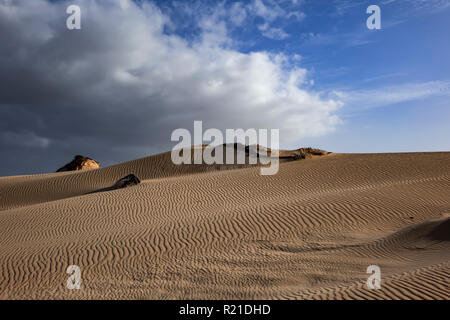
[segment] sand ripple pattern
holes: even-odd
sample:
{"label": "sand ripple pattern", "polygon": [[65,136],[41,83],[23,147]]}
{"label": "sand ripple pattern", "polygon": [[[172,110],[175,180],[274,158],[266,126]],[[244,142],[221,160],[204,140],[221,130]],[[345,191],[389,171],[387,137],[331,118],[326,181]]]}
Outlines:
{"label": "sand ripple pattern", "polygon": [[[174,166],[170,160],[170,152],[97,170],[0,178],[0,299],[30,298],[111,299],[118,298],[141,299],[450,299],[450,153],[362,154],[333,154],[319,158],[281,163],[278,175],[261,176],[257,167],[230,170],[226,167],[194,166]],[[143,181],[140,185],[125,189],[89,194],[89,192],[112,185],[116,180],[132,171]],[[382,272],[382,290],[368,290],[365,285],[367,277],[366,267],[373,264],[380,265]],[[82,289],[67,290],[65,269],[72,264],[80,266],[82,274]]]}

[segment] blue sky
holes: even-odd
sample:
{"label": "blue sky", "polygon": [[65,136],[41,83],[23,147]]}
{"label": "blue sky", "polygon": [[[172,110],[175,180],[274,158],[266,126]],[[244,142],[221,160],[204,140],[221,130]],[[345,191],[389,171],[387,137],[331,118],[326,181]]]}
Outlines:
{"label": "blue sky", "polygon": [[[313,81],[311,88],[326,95],[341,92],[351,96],[338,112],[341,122],[333,132],[319,137],[304,137],[300,140],[290,143],[289,147],[308,144],[342,152],[383,152],[450,150],[450,101],[450,36],[450,1],[416,1],[410,0],[362,1],[332,1],[320,0],[276,1],[263,0],[238,2],[233,1],[213,2],[198,1],[188,7],[195,9],[187,14],[183,2],[168,3],[164,2],[159,3],[160,8],[172,18],[175,26],[170,32],[175,32],[188,39],[199,37],[201,33],[198,22],[200,16],[220,15],[220,21],[225,21],[228,33],[234,42],[230,45],[241,52],[265,51],[301,57],[292,63],[308,70],[308,78]],[[369,30],[366,26],[366,8],[373,3],[381,7],[382,30]],[[233,7],[245,8],[241,23],[234,25],[230,12]],[[271,34],[266,31],[277,30]]]}

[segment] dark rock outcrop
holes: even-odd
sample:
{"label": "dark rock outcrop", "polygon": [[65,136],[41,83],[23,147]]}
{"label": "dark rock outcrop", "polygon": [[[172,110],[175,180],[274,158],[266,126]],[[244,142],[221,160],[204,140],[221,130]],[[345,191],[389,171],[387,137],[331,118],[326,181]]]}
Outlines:
{"label": "dark rock outcrop", "polygon": [[59,169],[55,172],[74,171],[79,170],[83,170],[96,169],[100,167],[98,162],[90,158],[79,155],[76,155],[72,161]]}
{"label": "dark rock outcrop", "polygon": [[141,182],[139,178],[133,174],[130,174],[126,176],[117,181],[111,188],[112,190],[117,189],[124,188],[136,185],[140,183]]}
{"label": "dark rock outcrop", "polygon": [[133,186],[138,184],[141,182],[139,178],[133,174],[130,174],[118,180],[113,186],[104,188],[90,192],[88,193],[93,193],[109,191],[125,188]]}
{"label": "dark rock outcrop", "polygon": [[295,161],[296,160],[306,159],[311,158],[314,156],[322,156],[332,153],[320,149],[316,149],[308,147],[309,148],[302,148],[292,151],[291,159]]}

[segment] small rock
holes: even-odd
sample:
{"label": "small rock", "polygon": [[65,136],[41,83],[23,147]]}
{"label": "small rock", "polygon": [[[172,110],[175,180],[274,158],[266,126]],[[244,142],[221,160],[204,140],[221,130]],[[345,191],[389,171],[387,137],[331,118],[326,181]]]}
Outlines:
{"label": "small rock", "polygon": [[59,169],[55,172],[74,171],[79,170],[83,170],[96,169],[100,167],[98,162],[90,158],[79,155],[76,155],[72,161]]}
{"label": "small rock", "polygon": [[304,159],[306,158],[305,154],[296,154],[291,158],[295,161],[296,160]]}
{"label": "small rock", "polygon": [[112,187],[112,189],[118,189],[136,185],[140,183],[141,182],[140,179],[133,174],[130,174],[126,176],[117,181]]}

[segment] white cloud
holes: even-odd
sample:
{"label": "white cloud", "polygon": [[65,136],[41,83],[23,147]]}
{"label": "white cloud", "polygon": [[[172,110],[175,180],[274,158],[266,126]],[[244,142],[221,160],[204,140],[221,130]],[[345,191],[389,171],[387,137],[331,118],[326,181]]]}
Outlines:
{"label": "white cloud", "polygon": [[249,8],[253,13],[253,14],[262,18],[266,21],[271,22],[279,17],[284,16],[285,14],[284,10],[277,6],[266,6],[262,0],[253,0],[253,1],[249,7]]}
{"label": "white cloud", "polygon": [[239,2],[235,2],[231,7],[229,13],[231,22],[235,24],[237,26],[241,26],[243,22],[244,22],[247,16],[246,8]]}
{"label": "white cloud", "polygon": [[290,12],[285,16],[288,18],[294,17],[296,20],[300,22],[301,21],[306,17],[306,14],[300,11],[292,11],[294,12]]}
{"label": "white cloud", "polygon": [[289,35],[280,28],[278,28],[270,27],[266,22],[265,24],[259,25],[258,28],[262,33],[262,35],[268,38],[275,40],[282,40],[288,37]]}
{"label": "white cloud", "polygon": [[[121,7],[114,1],[70,1],[80,5],[82,12],[82,29],[75,31],[65,29],[65,2],[31,1],[18,0],[13,2],[0,2],[0,21],[8,21],[8,33],[0,33],[0,39],[5,45],[0,61],[16,77],[22,72],[24,79],[10,78],[9,83],[15,89],[8,93],[8,103],[13,103],[32,112],[45,123],[38,130],[47,130],[45,136],[51,138],[67,135],[68,142],[71,136],[77,135],[77,139],[102,144],[107,140],[115,148],[122,146],[145,148],[156,144],[166,149],[171,145],[169,132],[178,127],[191,128],[194,120],[203,120],[205,126],[219,128],[280,128],[282,144],[308,136],[322,135],[332,131],[340,121],[334,112],[343,104],[337,99],[328,99],[310,89],[306,70],[289,64],[289,59],[263,52],[241,53],[231,47],[225,24],[218,24],[214,18],[202,21],[203,35],[199,41],[190,42],[176,35],[164,34],[163,29],[168,20],[154,4],[145,2],[140,6],[132,1]],[[284,33],[268,28],[267,32],[279,32],[278,37],[283,37]],[[6,92],[0,90],[0,97],[6,96]],[[40,79],[37,83],[25,79]],[[33,101],[29,108],[26,101]],[[51,128],[53,122],[59,125]]]}
{"label": "white cloud", "polygon": [[338,91],[333,91],[332,95],[346,104],[349,108],[356,109],[363,109],[387,106],[399,103],[432,97],[433,96],[450,96],[450,81],[429,81],[431,82],[415,83],[410,83],[379,88],[370,90]]}
{"label": "white cloud", "polygon": [[283,25],[285,21],[292,18],[300,22],[307,16],[302,11],[296,10],[301,3],[302,2],[292,1],[292,6],[288,6],[286,10],[280,7],[276,1],[268,0],[265,1],[261,0],[253,0],[247,7],[250,16],[262,18],[263,23],[258,25],[258,28],[263,36],[275,40],[281,40],[285,39],[290,35],[283,30]]}
{"label": "white cloud", "polygon": [[[403,3],[407,2],[408,7],[409,5],[412,11],[423,14],[425,13],[439,11],[447,9],[450,5],[450,1],[446,0],[404,0]],[[400,2],[398,0],[394,2]],[[393,2],[395,1],[390,1]]]}

